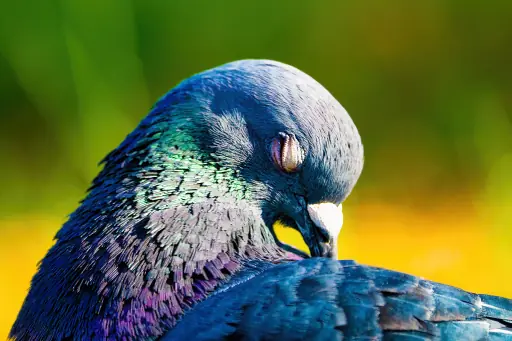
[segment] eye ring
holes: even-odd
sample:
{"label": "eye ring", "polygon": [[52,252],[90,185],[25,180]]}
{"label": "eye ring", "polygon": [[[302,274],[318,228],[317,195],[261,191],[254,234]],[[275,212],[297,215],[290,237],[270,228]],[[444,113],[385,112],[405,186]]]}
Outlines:
{"label": "eye ring", "polygon": [[297,138],[292,134],[281,132],[271,141],[271,156],[273,161],[277,168],[286,173],[293,173],[299,171],[304,159],[304,153]]}

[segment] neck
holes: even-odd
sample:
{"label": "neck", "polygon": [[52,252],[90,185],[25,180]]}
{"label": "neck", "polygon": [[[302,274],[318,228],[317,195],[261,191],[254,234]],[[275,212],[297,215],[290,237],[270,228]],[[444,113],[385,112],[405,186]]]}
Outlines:
{"label": "neck", "polygon": [[83,238],[60,238],[42,262],[38,274],[34,277],[30,292],[12,330],[17,339],[62,339],[68,337],[72,339],[115,338],[156,338],[174,326],[184,311],[206,297],[222,282],[239,270],[244,259],[258,258],[278,262],[285,254],[279,249],[256,211],[245,205],[234,205],[212,201],[206,201],[201,203],[174,207],[159,211],[137,220],[129,231],[101,233]]}
{"label": "neck", "polygon": [[[109,162],[94,184],[88,196],[56,236],[56,244],[49,250],[32,282],[31,288],[10,335],[18,340],[115,338],[154,339],[173,327],[183,312],[208,295],[223,281],[239,270],[243,260],[255,258],[276,261],[285,258],[285,253],[277,246],[258,209],[247,199],[249,195],[242,184],[232,177],[232,172],[182,155],[177,155],[164,163],[170,167],[141,168],[117,162]],[[215,188],[207,193],[205,188]]]}

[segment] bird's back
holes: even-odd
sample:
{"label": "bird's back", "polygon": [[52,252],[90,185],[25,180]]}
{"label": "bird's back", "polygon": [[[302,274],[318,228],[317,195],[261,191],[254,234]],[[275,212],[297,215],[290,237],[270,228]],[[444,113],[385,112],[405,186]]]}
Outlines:
{"label": "bird's back", "polygon": [[361,265],[351,261],[336,261],[327,259],[313,258],[301,261],[277,265],[259,261],[248,262],[244,271],[230,280],[205,301],[199,304],[185,316],[175,329],[165,336],[163,340],[178,340],[190,338],[197,340],[373,340],[444,340],[493,341],[512,340],[512,300],[486,295],[479,295],[398,272]]}

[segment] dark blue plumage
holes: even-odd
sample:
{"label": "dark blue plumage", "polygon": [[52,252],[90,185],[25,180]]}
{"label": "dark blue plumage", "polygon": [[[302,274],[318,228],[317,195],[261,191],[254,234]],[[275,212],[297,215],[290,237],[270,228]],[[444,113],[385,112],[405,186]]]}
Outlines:
{"label": "dark blue plumage", "polygon": [[[360,265],[352,261],[338,261],[326,259],[311,258],[303,261],[277,265],[259,262],[255,264],[246,263],[252,269],[251,276],[244,275],[244,281],[228,290],[218,290],[205,301],[198,304],[163,340],[182,340],[186,339],[203,340],[239,339],[262,340],[414,340],[512,340],[511,317],[510,300],[485,295],[479,296],[451,287],[393,271]],[[212,310],[215,314],[205,314]]]}
{"label": "dark blue plumage", "polygon": [[[93,183],[86,198],[56,235],[56,242],[42,261],[11,333],[15,340],[222,340],[341,340],[512,340],[512,301],[502,298],[473,294],[408,275],[332,259],[342,218],[338,205],[349,195],[363,168],[363,149],[357,129],[343,107],[319,84],[297,69],[272,61],[247,60],[231,63],[196,75],[184,81],[159,100],[145,119],[103,162],[104,167]],[[303,254],[276,239],[271,226],[280,219],[300,231],[314,256],[329,257],[302,259]]]}

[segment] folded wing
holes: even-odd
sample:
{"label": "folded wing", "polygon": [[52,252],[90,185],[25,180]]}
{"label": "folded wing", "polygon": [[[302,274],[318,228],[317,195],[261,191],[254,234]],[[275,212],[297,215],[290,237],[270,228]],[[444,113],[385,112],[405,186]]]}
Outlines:
{"label": "folded wing", "polygon": [[164,340],[380,340],[418,341],[423,340],[491,340],[495,341],[512,340],[512,300],[486,295],[478,295],[402,273],[357,264],[351,261],[336,261],[318,258],[313,258],[297,262],[275,265],[259,261],[251,261],[246,264],[245,270],[222,286],[211,296],[186,314],[174,329],[165,336]]}

